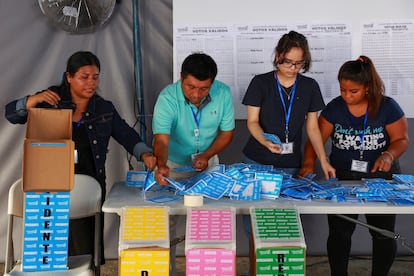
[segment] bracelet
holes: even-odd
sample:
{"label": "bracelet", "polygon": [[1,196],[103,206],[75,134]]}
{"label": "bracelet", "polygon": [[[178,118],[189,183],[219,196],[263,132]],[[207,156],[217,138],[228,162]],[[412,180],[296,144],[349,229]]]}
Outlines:
{"label": "bracelet", "polygon": [[392,153],[388,151],[385,151],[381,153],[381,155],[388,154],[391,158],[391,162],[395,161],[394,160],[394,157]]}

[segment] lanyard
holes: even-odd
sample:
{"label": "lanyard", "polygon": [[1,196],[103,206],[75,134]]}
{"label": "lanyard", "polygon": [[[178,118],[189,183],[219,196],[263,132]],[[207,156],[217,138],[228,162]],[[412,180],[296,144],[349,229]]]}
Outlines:
{"label": "lanyard", "polygon": [[[198,112],[195,111],[193,107],[191,106],[190,106],[194,120],[196,124],[198,130],[200,124],[201,116],[201,110]],[[199,119],[197,116],[198,113],[200,114]]]}
{"label": "lanyard", "polygon": [[79,121],[78,121],[74,127],[75,128],[76,128],[80,127],[84,120],[84,116],[83,115]]}
{"label": "lanyard", "polygon": [[[360,160],[363,160],[364,142],[364,138],[367,121],[368,115],[368,107],[367,109],[364,116],[363,128],[362,133],[361,133],[358,135],[360,139],[360,150],[359,148],[360,156]],[[349,112],[349,108],[348,111],[348,113],[352,124],[356,132],[356,124],[354,118],[354,116]]]}
{"label": "lanyard", "polygon": [[275,74],[275,77],[281,101],[284,108],[285,118],[285,131],[286,143],[288,143],[289,126],[289,122],[291,114],[292,107],[293,105],[293,101],[295,94],[297,82],[297,77],[296,77],[293,88],[291,94],[292,94],[289,102],[289,106],[287,110],[286,105],[286,104],[284,99],[280,83],[278,79],[277,74]]}
{"label": "lanyard", "polygon": [[[191,105],[190,107],[191,111],[196,125],[196,127],[194,130],[195,141],[196,149],[196,153],[199,153],[199,129],[201,118],[201,114],[202,110],[199,110],[197,113]],[[196,116],[199,114],[199,117]]]}

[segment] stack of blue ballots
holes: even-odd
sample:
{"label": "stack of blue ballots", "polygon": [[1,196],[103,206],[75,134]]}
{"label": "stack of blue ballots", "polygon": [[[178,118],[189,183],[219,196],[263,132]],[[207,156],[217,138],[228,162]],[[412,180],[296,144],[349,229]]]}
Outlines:
{"label": "stack of blue ballots", "polygon": [[414,205],[414,187],[410,184],[413,183],[414,177],[405,175],[394,175],[394,183],[380,178],[368,179],[363,179],[362,183],[359,182],[354,184],[350,183],[344,184],[340,184],[335,178],[322,183],[314,183],[312,179],[304,178],[296,179],[292,178],[283,181],[280,197],[304,200],[329,200],[337,202],[357,203],[374,202],[383,202],[395,205]]}
{"label": "stack of blue ballots", "polygon": [[166,177],[166,179],[171,185],[165,186],[158,185],[152,172],[128,172],[126,181],[126,185],[143,188],[143,192],[172,191],[177,195],[189,195],[196,194],[217,200],[223,197],[228,197],[233,200],[253,200],[282,198],[296,200],[324,200],[337,202],[358,203],[363,204],[367,202],[383,202],[395,205],[414,205],[414,176],[398,174],[394,175],[393,183],[380,178],[372,179],[364,179],[355,183],[349,182],[342,184],[336,179],[331,179],[327,181],[318,183],[313,180],[315,174],[304,177],[295,178],[269,165],[236,163],[232,165],[217,164],[193,177],[178,181]]}
{"label": "stack of blue ballots", "polygon": [[393,180],[397,183],[410,184],[410,185],[414,184],[414,177],[413,175],[403,174],[393,174]]}
{"label": "stack of blue ballots", "polygon": [[273,166],[252,164],[246,164],[238,163],[228,166],[221,164],[215,165],[191,178],[178,181],[168,178],[166,178],[170,185],[165,187],[158,185],[154,178],[154,174],[150,172],[141,171],[132,171],[128,172],[125,182],[127,186],[139,187],[146,191],[163,191],[166,189],[173,190],[178,195],[190,195],[195,194],[200,195],[217,200],[224,196],[229,197],[234,200],[258,200],[262,198],[268,198],[273,199],[279,197],[282,184],[283,178],[292,176],[284,174],[280,171],[273,169]]}

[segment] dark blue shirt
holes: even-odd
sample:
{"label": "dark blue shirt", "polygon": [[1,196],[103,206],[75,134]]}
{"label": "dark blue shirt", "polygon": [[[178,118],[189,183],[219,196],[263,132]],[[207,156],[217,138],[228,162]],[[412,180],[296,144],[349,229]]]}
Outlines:
{"label": "dark blue shirt", "polygon": [[[384,97],[379,109],[375,118],[368,118],[364,128],[364,115],[360,117],[355,117],[351,115],[344,100],[339,96],[331,101],[320,115],[333,125],[334,129],[331,137],[332,145],[330,157],[330,163],[337,171],[350,172],[351,168],[351,163],[353,159],[360,160],[360,152],[361,146],[360,139],[363,138],[364,144],[362,148],[363,152],[363,160],[368,162],[369,167],[368,172],[372,169],[375,161],[381,154],[382,152],[386,151],[390,143],[389,137],[386,130],[386,126],[398,120],[404,116],[404,113],[396,101],[389,97]],[[390,173],[396,173],[394,170]]]}
{"label": "dark blue shirt", "polygon": [[[278,168],[300,168],[302,164],[302,153],[301,149],[302,143],[302,132],[308,112],[316,112],[321,110],[325,107],[318,83],[312,78],[299,74],[297,81],[297,85],[290,118],[289,123],[289,141],[294,143],[293,153],[284,155],[272,153],[262,145],[251,135],[242,152],[249,158],[259,163],[264,164],[272,165]],[[242,102],[244,105],[251,106],[260,107],[259,119],[259,123],[264,132],[277,135],[285,143],[285,112],[280,97],[275,78],[275,72],[272,71],[264,74],[256,75],[251,81]],[[283,98],[288,105],[287,98]]]}

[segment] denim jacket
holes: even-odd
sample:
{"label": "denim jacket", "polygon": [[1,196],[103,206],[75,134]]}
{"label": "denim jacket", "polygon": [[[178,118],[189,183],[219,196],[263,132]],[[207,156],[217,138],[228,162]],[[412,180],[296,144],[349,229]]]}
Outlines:
{"label": "denim jacket", "polygon": [[[96,169],[96,178],[101,184],[105,184],[105,164],[109,141],[110,137],[112,137],[127,150],[128,153],[133,154],[139,161],[142,152],[152,152],[152,149],[143,142],[138,133],[125,122],[120,116],[112,103],[95,94],[90,100],[88,105],[87,110],[84,114],[84,124],[86,124],[90,146],[91,147]],[[14,124],[25,124],[27,121],[26,101],[28,96],[8,103],[5,108],[5,118]],[[59,87],[53,86],[48,89],[56,92],[61,96],[61,100],[57,106],[52,106],[44,102],[35,106],[41,108],[58,108],[73,109],[76,107],[71,100],[70,94],[60,92]]]}

